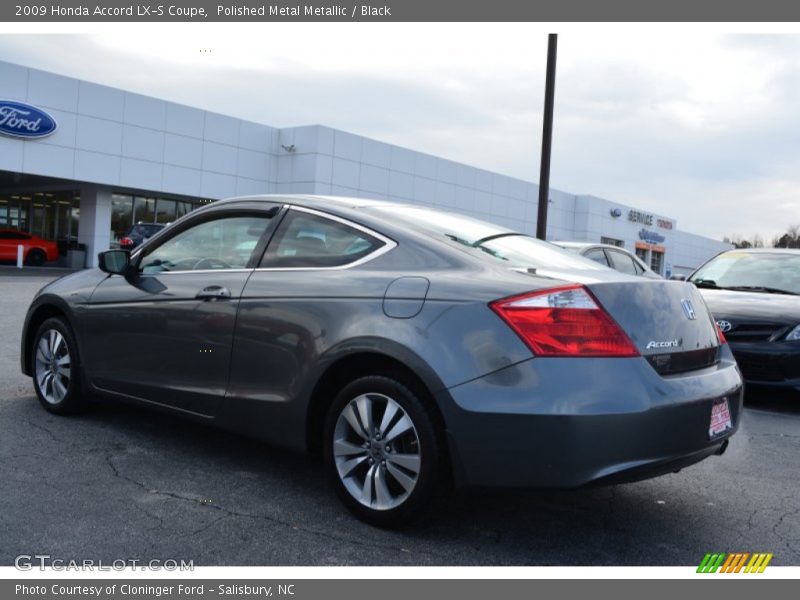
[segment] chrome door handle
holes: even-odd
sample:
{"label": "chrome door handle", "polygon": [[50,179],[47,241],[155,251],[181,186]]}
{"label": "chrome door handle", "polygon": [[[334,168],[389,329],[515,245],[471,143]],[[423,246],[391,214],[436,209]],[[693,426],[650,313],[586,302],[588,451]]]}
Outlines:
{"label": "chrome door handle", "polygon": [[196,299],[211,300],[227,299],[231,297],[231,293],[230,290],[224,287],[215,285],[206,287],[199,291],[196,295]]}

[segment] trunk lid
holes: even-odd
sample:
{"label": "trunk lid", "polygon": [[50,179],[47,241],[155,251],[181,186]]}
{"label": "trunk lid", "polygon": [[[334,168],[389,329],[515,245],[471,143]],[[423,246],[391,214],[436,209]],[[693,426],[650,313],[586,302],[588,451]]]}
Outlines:
{"label": "trunk lid", "polygon": [[634,281],[598,282],[585,285],[622,328],[645,357],[660,356],[662,360],[650,360],[661,373],[669,373],[700,368],[716,362],[716,350],[719,345],[715,323],[700,293],[694,285],[687,282],[641,279]]}

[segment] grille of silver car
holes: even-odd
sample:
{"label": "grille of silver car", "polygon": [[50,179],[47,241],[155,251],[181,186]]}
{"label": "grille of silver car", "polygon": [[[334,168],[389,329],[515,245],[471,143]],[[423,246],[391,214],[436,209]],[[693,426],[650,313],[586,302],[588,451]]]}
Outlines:
{"label": "grille of silver car", "polygon": [[772,323],[768,324],[758,323],[733,323],[732,329],[724,334],[729,341],[740,342],[766,341],[788,327],[784,325]]}

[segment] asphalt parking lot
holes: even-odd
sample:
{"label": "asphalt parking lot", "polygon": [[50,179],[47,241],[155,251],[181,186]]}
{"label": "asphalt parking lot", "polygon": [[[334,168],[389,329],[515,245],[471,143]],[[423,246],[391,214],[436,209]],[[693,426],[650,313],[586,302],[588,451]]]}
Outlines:
{"label": "asphalt parking lot", "polygon": [[545,492],[510,490],[473,490],[456,493],[441,502],[427,519],[403,531],[382,531],[357,522],[343,509],[323,480],[322,468],[314,459],[157,413],[106,403],[84,416],[67,418],[52,416],[38,405],[30,380],[19,371],[19,339],[23,316],[34,293],[55,275],[27,270],[24,275],[0,266],[0,467],[0,565],[10,565],[19,554],[45,554],[64,559],[184,559],[207,565],[697,565],[706,552],[774,552],[773,565],[800,565],[800,496],[797,483],[800,460],[800,399],[761,396],[748,402],[740,432],[734,438],[727,453],[678,473],[640,483],[571,492]]}

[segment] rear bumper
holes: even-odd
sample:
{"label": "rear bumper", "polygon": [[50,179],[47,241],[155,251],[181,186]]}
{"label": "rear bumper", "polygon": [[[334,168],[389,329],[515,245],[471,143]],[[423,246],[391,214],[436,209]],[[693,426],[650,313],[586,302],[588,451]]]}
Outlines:
{"label": "rear bumper", "polygon": [[[738,429],[742,404],[742,382],[729,349],[723,348],[723,358],[717,366],[691,373],[661,378],[644,359],[531,359],[442,392],[439,399],[446,421],[457,484],[551,488],[573,488],[599,483],[640,480],[676,470],[724,450],[723,444]],[[712,402],[727,397],[734,428],[714,439],[708,439]]]}
{"label": "rear bumper", "polygon": [[800,390],[800,348],[797,343],[777,342],[751,342],[729,343],[739,365],[743,377],[748,384],[767,386],[788,389]]}

